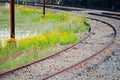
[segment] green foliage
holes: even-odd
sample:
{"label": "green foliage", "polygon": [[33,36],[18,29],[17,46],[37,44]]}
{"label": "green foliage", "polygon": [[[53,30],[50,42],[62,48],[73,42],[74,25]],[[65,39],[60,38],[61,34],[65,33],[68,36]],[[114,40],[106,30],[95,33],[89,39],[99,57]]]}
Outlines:
{"label": "green foliage", "polygon": [[61,33],[60,36],[60,44],[66,45],[69,44],[73,43],[79,40],[78,39],[76,36],[75,37],[73,32],[63,32],[65,33]]}
{"label": "green foliage", "polygon": [[28,48],[32,47],[32,48],[36,46],[37,46],[41,49],[45,49],[49,47],[50,45],[63,44],[68,44],[76,42],[78,40],[76,36],[75,36],[73,32],[67,32],[53,31],[53,32],[45,34],[39,35],[38,36],[30,37],[19,40],[19,47],[22,49]]}
{"label": "green foliage", "polygon": [[5,14],[9,14],[10,13],[9,9],[5,9],[1,11],[3,12],[1,13]]}
{"label": "green foliage", "polygon": [[[46,12],[46,14],[44,18],[41,18],[42,14],[42,11],[37,9],[36,8],[36,17],[34,17],[34,12],[35,10],[32,8],[25,8],[22,6],[18,6],[16,9],[16,26],[17,28],[21,28],[23,30],[28,30],[32,32],[37,30],[38,34],[33,36],[32,35],[26,38],[23,38],[16,41],[17,42],[17,46],[15,48],[14,45],[9,44],[5,44],[5,46],[3,47],[1,46],[2,44],[0,44],[0,60],[1,59],[5,58],[21,51],[25,52],[24,53],[24,54],[15,59],[11,59],[10,61],[7,61],[0,65],[0,70],[3,70],[12,68],[20,66],[31,62],[35,60],[42,58],[46,57],[51,54],[47,51],[48,52],[44,52],[45,51],[48,49],[49,49],[54,46],[59,44],[60,45],[67,45],[72,44],[78,41],[80,39],[76,36],[74,35],[77,33],[82,33],[89,29],[89,25],[87,24],[86,23],[86,18],[79,16],[75,16],[74,14],[68,13],[64,13],[60,14],[58,13],[54,13]],[[2,20],[8,20],[4,23],[8,24],[3,27],[9,27],[9,20],[8,16],[7,18],[5,17],[9,15],[9,10],[2,10],[4,11],[0,12],[0,15],[3,15]],[[1,21],[0,24],[1,24],[5,21]],[[1,40],[0,42],[1,43]],[[42,52],[43,51],[43,54]]]}
{"label": "green foliage", "polygon": [[0,40],[0,48],[2,45],[2,40]]}

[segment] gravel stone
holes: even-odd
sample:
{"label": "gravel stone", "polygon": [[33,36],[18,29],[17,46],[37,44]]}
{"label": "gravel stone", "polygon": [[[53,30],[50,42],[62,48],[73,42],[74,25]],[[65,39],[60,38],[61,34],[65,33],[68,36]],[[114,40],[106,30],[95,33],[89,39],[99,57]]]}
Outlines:
{"label": "gravel stone", "polygon": [[[92,33],[91,36],[81,43],[77,45],[74,47],[73,48],[61,53],[60,55],[46,60],[32,65],[28,67],[18,70],[8,74],[1,77],[0,80],[41,80],[54,72],[58,72],[58,71],[66,68],[78,62],[83,60],[88,57],[92,55],[96,52],[100,50],[108,44],[109,44],[111,40],[113,37],[113,32],[112,28],[108,27],[108,25],[98,22],[94,20],[88,20],[88,21],[91,25],[92,29]],[[100,55],[95,57],[95,58],[89,60],[82,64],[75,67],[74,68],[57,75],[50,78],[48,79],[51,80],[119,80],[120,78],[120,39],[120,27],[119,23],[120,21],[113,19],[89,15],[87,16],[92,17],[100,19],[108,22],[115,26],[116,26],[117,32],[118,32],[116,40],[114,45],[109,48],[109,49],[104,51],[103,54]],[[86,35],[85,33],[84,35]]]}

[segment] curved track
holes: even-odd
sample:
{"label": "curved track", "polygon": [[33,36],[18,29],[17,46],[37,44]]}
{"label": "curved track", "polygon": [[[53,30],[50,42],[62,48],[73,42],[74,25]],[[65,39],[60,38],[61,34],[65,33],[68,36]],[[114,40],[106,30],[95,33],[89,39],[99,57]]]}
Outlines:
{"label": "curved track", "polygon": [[[89,60],[95,56],[96,56],[101,53],[106,49],[112,45],[115,40],[116,34],[116,29],[114,28],[115,27],[110,24],[106,22],[96,19],[87,17],[89,19],[101,22],[105,24],[106,24],[113,29],[114,33],[114,34],[113,38],[109,44],[108,44],[103,48],[99,50],[94,54],[89,56],[89,57],[86,58],[71,66],[67,68],[52,74],[48,76],[41,80],[48,80],[50,77],[51,79],[50,80],[59,80],[59,79],[61,76],[59,78],[57,77],[53,77],[62,73],[64,73],[64,74],[61,75],[64,75],[66,73],[63,72],[68,71],[73,68],[79,65],[80,65],[88,60]],[[68,72],[67,76],[69,74]],[[92,43],[92,45],[93,45],[93,44]],[[70,75],[71,75],[71,74],[70,73]],[[63,79],[64,79],[64,78],[63,77]],[[61,80],[61,79],[60,78],[60,80]],[[66,80],[66,79],[65,78],[65,80]],[[69,80],[69,79],[68,78],[68,80]]]}
{"label": "curved track", "polygon": [[[68,48],[67,48],[62,51],[57,53],[58,54],[53,55],[41,60],[37,61],[15,69],[1,73],[0,72],[1,80],[9,79],[10,78],[11,80],[14,79],[18,79],[19,77],[24,80],[25,79],[30,80],[30,77],[31,79],[32,80],[45,80],[51,78],[51,80],[52,80],[56,79],[53,77],[58,74],[69,70],[76,66],[77,66],[83,63],[91,58],[92,58],[97,55],[101,53],[106,49],[112,45],[115,40],[116,35],[116,31],[114,27],[110,24],[106,22],[96,19],[92,18],[88,18],[90,19],[97,24],[102,24],[97,27],[96,25],[92,25],[92,35],[90,35],[90,34],[85,37],[77,43],[73,45]],[[101,28],[101,33],[102,35],[104,32],[104,35],[98,36],[99,32],[95,32],[97,31],[96,30],[100,31]],[[90,55],[83,51],[88,51],[90,47],[91,47],[91,51],[89,51]],[[95,37],[95,36],[99,37],[98,39],[96,38]],[[100,28],[100,26],[104,26],[104,27]],[[99,47],[98,49],[94,49],[97,47]],[[75,53],[74,52],[74,51],[79,51]],[[38,78],[33,78],[33,76],[36,77]],[[104,28],[106,26],[107,26],[106,29]],[[102,39],[100,38],[105,37]],[[17,75],[17,76],[16,78],[15,75]],[[96,46],[92,47],[94,45]],[[61,61],[61,62],[58,61],[62,60]],[[32,79],[31,77],[29,76],[32,76]],[[84,49],[86,50],[81,50]],[[13,78],[10,77],[12,76]],[[105,31],[106,30],[108,31]],[[91,37],[88,37],[89,36]],[[95,42],[96,41],[98,42]],[[85,53],[87,54],[84,54]],[[66,65],[68,66],[65,66]],[[54,70],[51,70],[52,69]],[[11,73],[12,72],[14,73]]]}

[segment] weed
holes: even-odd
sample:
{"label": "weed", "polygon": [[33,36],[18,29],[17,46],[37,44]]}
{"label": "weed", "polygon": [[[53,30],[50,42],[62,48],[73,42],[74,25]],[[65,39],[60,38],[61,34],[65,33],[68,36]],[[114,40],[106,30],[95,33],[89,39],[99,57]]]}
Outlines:
{"label": "weed", "polygon": [[[61,50],[61,48],[59,46],[59,49],[55,50],[55,46],[58,45],[62,45],[60,46],[66,45],[72,44],[76,42],[79,38],[74,34],[78,33],[82,33],[89,29],[88,25],[86,23],[86,18],[80,16],[76,16],[73,14],[69,13],[65,13],[61,14],[57,13],[46,12],[46,14],[44,18],[41,18],[42,14],[42,11],[38,9],[34,10],[33,8],[27,8],[29,7],[24,8],[23,6],[18,6],[15,8],[19,10],[16,10],[16,28],[21,29],[25,31],[28,30],[32,32],[32,34],[35,30],[37,33],[37,35],[32,35],[24,38],[18,39],[16,38],[17,45],[15,48],[14,45],[9,44],[3,44],[6,46],[3,46],[0,44],[0,59],[11,56],[12,55],[21,51],[25,52],[22,55],[15,59],[11,59],[10,61],[7,61],[0,65],[0,71],[2,70],[9,69],[20,66],[42,58],[46,57],[50,55],[54,52],[54,53],[59,50]],[[2,24],[6,23],[7,24],[3,26],[8,28],[6,29],[9,29],[9,10],[3,10],[1,11],[0,12],[0,17],[1,15],[4,16],[0,19],[7,21],[0,21],[0,24]],[[33,16],[35,10],[36,12],[36,17]],[[2,41],[0,41],[1,44]],[[4,42],[6,43],[8,41]]]}

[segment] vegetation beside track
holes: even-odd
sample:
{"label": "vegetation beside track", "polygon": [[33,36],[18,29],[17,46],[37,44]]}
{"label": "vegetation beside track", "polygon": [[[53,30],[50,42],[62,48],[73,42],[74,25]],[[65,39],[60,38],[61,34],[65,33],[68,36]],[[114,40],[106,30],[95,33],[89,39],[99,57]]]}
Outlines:
{"label": "vegetation beside track", "polygon": [[[31,62],[48,56],[62,49],[64,47],[58,47],[57,51],[56,48],[55,50],[56,45],[68,45],[74,43],[79,40],[81,34],[86,31],[89,30],[89,25],[86,24],[86,19],[85,17],[69,13],[61,13],[63,14],[56,13],[46,12],[46,16],[44,18],[40,17],[42,16],[42,11],[38,9],[35,9],[27,7],[21,6],[17,6],[16,9],[16,27],[18,30],[29,31],[32,33],[28,36],[23,38],[17,38],[18,37],[16,34],[16,38],[17,44],[17,46],[15,47],[11,45],[7,44],[7,40],[10,39],[6,37],[4,40],[4,44],[2,40],[0,40],[1,44],[0,45],[0,71],[16,67],[26,64]],[[4,9],[3,5],[2,7],[1,5],[0,14],[0,27],[9,29],[10,20],[9,17],[9,9]],[[16,58],[15,59],[10,56],[20,52],[21,52],[25,53]],[[2,61],[2,60],[6,60],[7,61]],[[76,35],[79,34],[79,36]],[[10,59],[5,59],[8,58]],[[34,34],[35,33],[37,34]]]}

